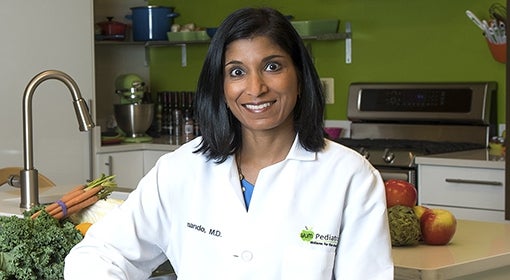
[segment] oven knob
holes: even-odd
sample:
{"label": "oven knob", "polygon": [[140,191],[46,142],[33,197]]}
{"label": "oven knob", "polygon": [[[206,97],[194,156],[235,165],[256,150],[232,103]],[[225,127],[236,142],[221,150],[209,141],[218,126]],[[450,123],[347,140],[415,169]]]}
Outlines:
{"label": "oven knob", "polygon": [[382,157],[385,162],[387,163],[391,163],[395,158],[395,154],[388,149],[385,149]]}
{"label": "oven knob", "polygon": [[370,154],[366,148],[362,147],[358,149],[358,151],[361,155],[367,159],[371,158],[370,157]]}

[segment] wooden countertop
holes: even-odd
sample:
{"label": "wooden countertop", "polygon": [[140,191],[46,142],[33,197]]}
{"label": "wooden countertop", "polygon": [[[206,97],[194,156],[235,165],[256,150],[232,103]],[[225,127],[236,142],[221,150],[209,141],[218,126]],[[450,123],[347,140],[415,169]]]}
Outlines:
{"label": "wooden countertop", "polygon": [[[395,267],[395,279],[448,279],[480,273],[489,272],[492,270],[498,269],[508,277],[510,270],[510,223],[496,223],[462,220],[458,220],[456,233],[450,243],[445,246],[439,246],[421,245],[409,247],[393,247],[393,256]],[[477,279],[489,279],[489,277],[485,277]]]}

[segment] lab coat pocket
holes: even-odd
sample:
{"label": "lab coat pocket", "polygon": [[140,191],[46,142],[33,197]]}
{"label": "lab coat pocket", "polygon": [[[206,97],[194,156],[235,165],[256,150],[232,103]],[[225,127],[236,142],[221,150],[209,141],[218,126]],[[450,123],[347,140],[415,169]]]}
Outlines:
{"label": "lab coat pocket", "polygon": [[332,279],[335,256],[335,252],[334,248],[330,248],[318,246],[318,248],[303,246],[294,246],[285,251],[282,270],[282,280],[309,279]]}

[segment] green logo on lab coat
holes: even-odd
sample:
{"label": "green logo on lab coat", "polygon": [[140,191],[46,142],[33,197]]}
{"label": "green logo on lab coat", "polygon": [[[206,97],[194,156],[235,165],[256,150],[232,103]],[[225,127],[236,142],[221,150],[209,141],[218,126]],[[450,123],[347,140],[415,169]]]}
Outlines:
{"label": "green logo on lab coat", "polygon": [[301,239],[306,242],[310,242],[314,237],[314,233],[310,227],[310,229],[306,226],[305,225],[305,229],[302,230],[300,234]]}

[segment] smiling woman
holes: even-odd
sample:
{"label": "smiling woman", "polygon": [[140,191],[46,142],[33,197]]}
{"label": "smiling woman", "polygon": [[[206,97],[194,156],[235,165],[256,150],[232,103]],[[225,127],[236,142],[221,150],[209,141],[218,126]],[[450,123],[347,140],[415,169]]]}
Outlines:
{"label": "smiling woman", "polygon": [[[271,8],[245,8],[234,12],[223,21],[212,40],[198,81],[194,111],[201,128],[202,135],[163,156],[121,206],[113,211],[91,227],[83,241],[75,247],[66,260],[66,279],[77,279],[84,275],[90,278],[104,279],[106,275],[139,279],[146,278],[155,267],[168,258],[179,278],[196,279],[386,279],[394,278],[383,181],[377,170],[356,152],[325,138],[323,129],[324,99],[320,80],[309,53],[299,35],[285,16]],[[261,236],[260,229],[270,233]]]}

